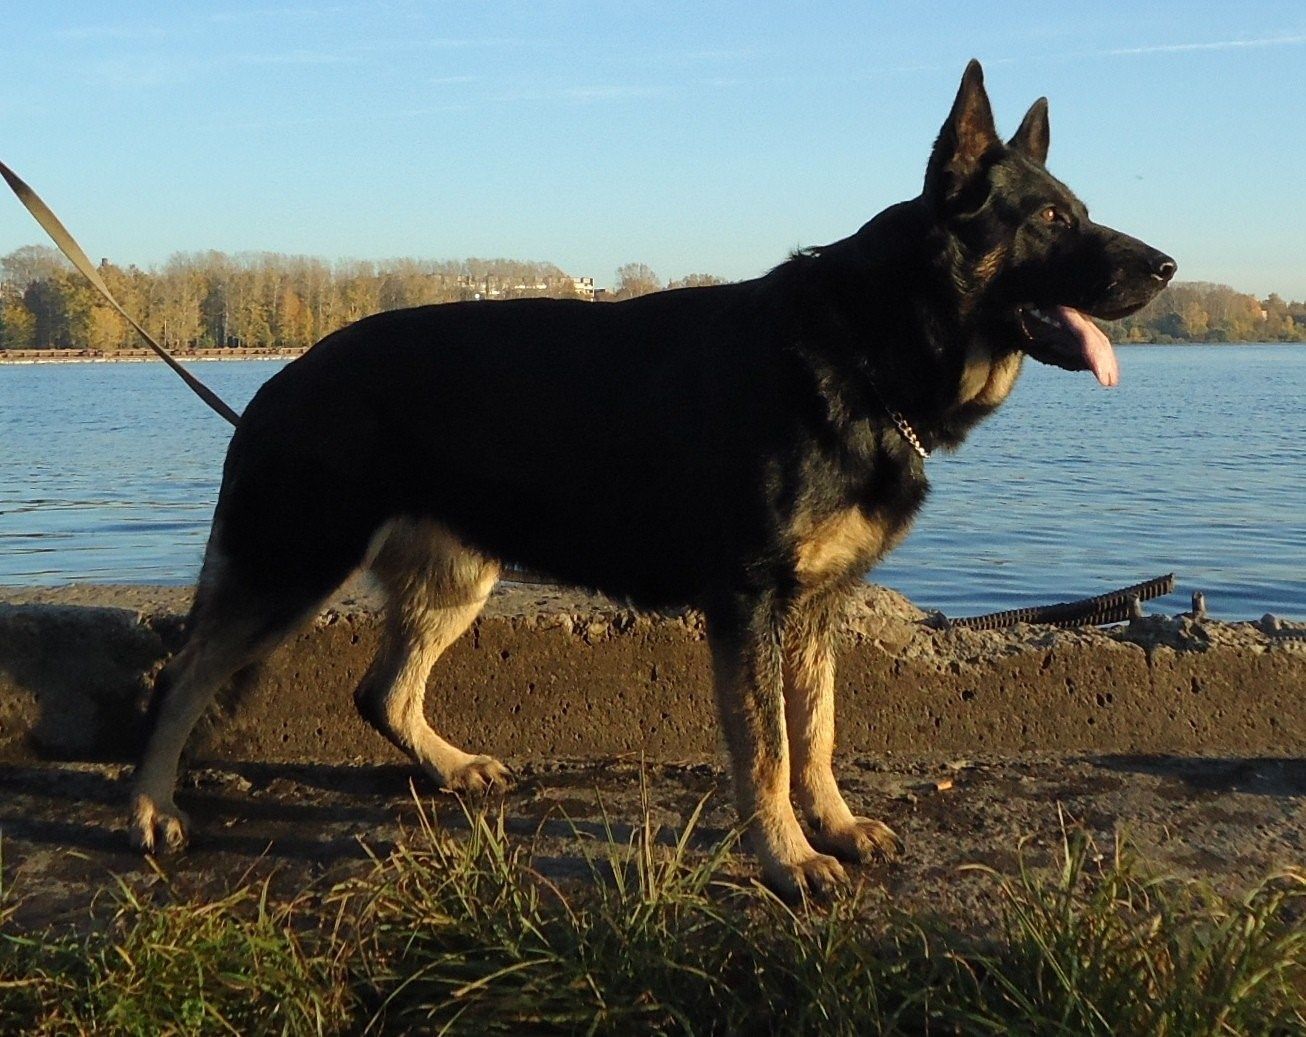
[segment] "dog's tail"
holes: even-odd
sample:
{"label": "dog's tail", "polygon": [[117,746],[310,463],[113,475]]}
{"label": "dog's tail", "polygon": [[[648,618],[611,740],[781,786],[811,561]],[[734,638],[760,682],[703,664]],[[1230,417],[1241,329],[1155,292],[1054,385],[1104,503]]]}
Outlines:
{"label": "dog's tail", "polygon": [[159,357],[172,368],[205,403],[234,426],[239,423],[239,414],[183,367],[118,303],[82,249],[55,215],[33,190],[6,165],[0,161],[0,173],[22,203],[73,265],[123,318],[127,320]]}

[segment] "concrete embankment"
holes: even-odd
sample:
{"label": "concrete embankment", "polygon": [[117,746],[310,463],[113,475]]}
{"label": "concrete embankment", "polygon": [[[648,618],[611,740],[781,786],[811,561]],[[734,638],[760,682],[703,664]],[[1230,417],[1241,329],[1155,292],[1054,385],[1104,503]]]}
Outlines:
{"label": "concrete embankment", "polygon": [[[903,908],[939,911],[972,928],[992,924],[1000,906],[973,863],[1013,874],[1022,862],[1055,867],[1067,828],[1082,829],[1105,855],[1122,833],[1152,869],[1209,878],[1231,891],[1306,860],[1306,647],[1301,628],[1150,619],[1108,633],[1026,628],[1000,633],[931,630],[901,597],[871,588],[853,611],[840,669],[838,778],[855,811],[884,819],[906,840],[907,853],[893,864],[854,869],[855,880],[880,885]],[[365,872],[368,852],[386,853],[414,823],[414,793],[444,827],[465,827],[462,804],[435,790],[354,714],[349,697],[377,642],[376,612],[364,596],[347,594],[272,658],[259,682],[206,735],[178,797],[195,824],[190,852],[150,863],[128,850],[124,829],[127,765],[141,733],[141,707],[159,664],[180,642],[185,589],[106,587],[0,593],[0,830],[6,896],[18,907],[10,925],[83,924],[122,887],[139,896],[219,898],[235,883],[267,880],[285,894]],[[554,880],[585,880],[596,839],[625,844],[645,813],[674,835],[701,809],[693,852],[710,852],[736,822],[714,717],[704,630],[696,616],[642,616],[590,597],[508,586],[437,669],[430,707],[435,724],[458,744],[504,757],[519,780],[500,805],[511,838],[532,844],[536,868]],[[747,855],[732,855],[722,867],[741,879],[754,871]]]}
{"label": "concrete embankment", "polygon": [[[870,587],[853,609],[839,668],[840,751],[858,754],[932,751],[954,753],[1084,750],[1097,752],[1301,756],[1306,748],[1306,644],[1301,626],[1260,623],[1229,624],[1152,616],[1112,630],[1063,631],[1029,626],[998,633],[932,629],[904,598]],[[699,616],[638,614],[602,599],[532,586],[506,586],[436,668],[429,708],[435,727],[459,745],[507,757],[608,757],[629,752],[663,760],[707,757],[718,750],[704,628]],[[186,589],[114,586],[0,591],[0,760],[131,758],[139,742],[143,705],[157,667],[180,644]],[[233,761],[348,763],[396,760],[398,756],[353,714],[351,691],[366,669],[377,642],[377,611],[364,591],[347,592],[273,656],[253,688],[223,707],[223,720],[202,736],[199,757]]]}

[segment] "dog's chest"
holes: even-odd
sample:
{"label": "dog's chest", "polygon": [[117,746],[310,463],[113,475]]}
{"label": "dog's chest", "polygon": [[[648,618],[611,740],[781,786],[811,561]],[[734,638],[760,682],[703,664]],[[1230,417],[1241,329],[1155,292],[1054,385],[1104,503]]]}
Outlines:
{"label": "dog's chest", "polygon": [[960,380],[957,403],[991,407],[999,406],[1010,394],[1021,368],[1022,353],[1008,353],[995,360],[989,350],[976,346],[968,348]]}
{"label": "dog's chest", "polygon": [[866,508],[854,505],[819,518],[805,517],[796,524],[795,570],[800,582],[806,586],[813,586],[852,575],[861,575],[901,540],[910,524],[910,516],[897,516],[884,507]]}

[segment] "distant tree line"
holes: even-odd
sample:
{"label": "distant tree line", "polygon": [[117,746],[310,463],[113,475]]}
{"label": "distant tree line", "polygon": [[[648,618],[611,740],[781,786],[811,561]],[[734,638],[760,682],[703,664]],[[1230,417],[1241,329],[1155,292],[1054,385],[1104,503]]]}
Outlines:
{"label": "distant tree line", "polygon": [[1262,300],[1224,285],[1202,282],[1180,282],[1171,285],[1146,307],[1123,320],[1103,323],[1110,336],[1116,342],[1180,343],[1185,342],[1306,342],[1306,303],[1286,301],[1275,293]]}
{"label": "distant tree line", "polygon": [[[293,350],[305,348],[333,330],[375,312],[415,305],[473,299],[495,300],[528,297],[627,299],[658,290],[724,283],[712,274],[695,274],[664,284],[645,263],[619,266],[613,291],[598,290],[549,263],[501,259],[349,261],[330,263],[314,258],[265,253],[231,255],[209,252],[178,254],[154,271],[102,261],[99,272],[122,305],[170,349],[251,347]],[[140,346],[133,332],[53,248],[27,245],[0,258],[0,349],[87,349],[109,352]],[[1142,312],[1106,326],[1114,339],[1127,342],[1169,342],[1306,341],[1306,303],[1286,302],[1275,294],[1262,301],[1223,285],[1181,282],[1170,287]]]}
{"label": "distant tree line", "polygon": [[[98,271],[123,307],[168,348],[268,347],[291,350],[305,348],[332,330],[375,312],[421,304],[487,298],[492,300],[536,296],[576,297],[577,281],[552,264],[501,259],[352,261],[330,263],[312,258],[259,253],[234,255],[206,252],[174,255],[161,269],[149,271],[102,262]],[[0,258],[0,349],[90,349],[108,352],[141,346],[132,330],[54,249],[29,245]]]}
{"label": "distant tree line", "polygon": [[[1218,342],[1306,342],[1306,302],[1287,302],[1275,293],[1263,300],[1225,285],[1202,282],[1182,282],[1171,285],[1141,311],[1119,321],[1100,322],[1114,341],[1140,343]],[[618,268],[614,298],[627,298],[666,288],[723,283],[720,278],[700,273],[663,285],[650,268],[644,264],[632,263]]]}

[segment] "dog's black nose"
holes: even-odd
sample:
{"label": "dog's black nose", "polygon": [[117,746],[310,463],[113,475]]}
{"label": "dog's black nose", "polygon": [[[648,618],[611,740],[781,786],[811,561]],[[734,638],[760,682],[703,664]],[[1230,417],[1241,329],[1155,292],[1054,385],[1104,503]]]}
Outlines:
{"label": "dog's black nose", "polygon": [[1152,259],[1152,276],[1163,282],[1169,282],[1177,271],[1177,264],[1172,258],[1161,253],[1156,253]]}

